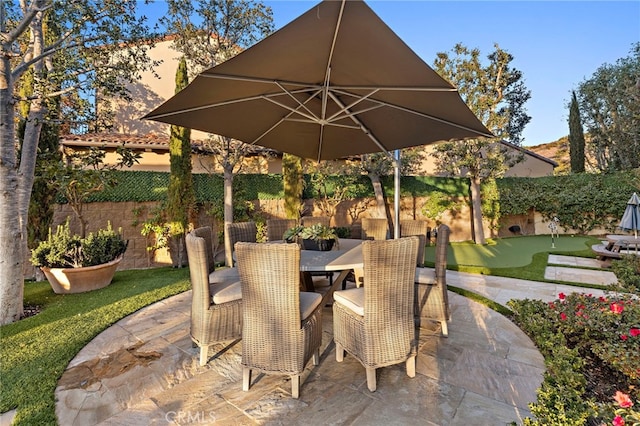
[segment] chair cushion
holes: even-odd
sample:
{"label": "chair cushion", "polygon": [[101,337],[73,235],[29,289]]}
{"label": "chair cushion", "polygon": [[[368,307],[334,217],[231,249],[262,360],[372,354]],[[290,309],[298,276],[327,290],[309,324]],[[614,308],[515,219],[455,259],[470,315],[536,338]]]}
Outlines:
{"label": "chair cushion", "polygon": [[241,281],[237,281],[233,282],[229,282],[210,285],[210,291],[212,302],[215,304],[221,304],[241,299],[242,298],[241,285]]}
{"label": "chair cushion", "polygon": [[213,271],[213,272],[209,274],[209,283],[212,284],[239,281],[239,273],[236,267],[232,268],[217,269]]}
{"label": "chair cushion", "polygon": [[337,291],[333,293],[334,300],[352,311],[357,315],[364,316],[364,287],[358,287],[360,288],[355,288]]}
{"label": "chair cushion", "polygon": [[313,292],[299,292],[300,302],[300,310],[301,320],[305,320],[311,315],[321,302],[322,297],[321,294]]}

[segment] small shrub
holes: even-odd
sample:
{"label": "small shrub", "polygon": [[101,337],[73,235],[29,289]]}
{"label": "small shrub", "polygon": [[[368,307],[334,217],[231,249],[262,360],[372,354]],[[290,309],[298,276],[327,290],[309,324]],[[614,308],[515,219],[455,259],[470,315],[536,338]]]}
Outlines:
{"label": "small shrub", "polygon": [[126,251],[127,243],[119,232],[114,232],[109,221],[107,229],[102,229],[95,233],[90,233],[85,239],[77,235],[72,235],[68,221],[63,225],[59,225],[54,233],[50,231],[47,240],[43,241],[32,251],[31,262],[35,267],[64,268],[74,268],[98,265],[114,260]]}

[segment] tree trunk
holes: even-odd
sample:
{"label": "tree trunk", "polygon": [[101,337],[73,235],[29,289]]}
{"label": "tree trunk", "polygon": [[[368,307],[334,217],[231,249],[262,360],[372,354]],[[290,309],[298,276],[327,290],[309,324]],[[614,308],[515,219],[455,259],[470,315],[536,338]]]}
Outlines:
{"label": "tree trunk", "polygon": [[386,211],[385,200],[384,194],[381,182],[380,177],[377,173],[371,173],[371,172],[367,174],[371,181],[373,186],[376,203],[376,212],[375,216],[380,218],[387,217]]}
{"label": "tree trunk", "polygon": [[486,240],[484,234],[482,219],[481,203],[480,184],[481,182],[479,178],[470,178],[470,188],[472,203],[473,231],[475,244],[486,245]]}
{"label": "tree trunk", "polygon": [[23,267],[21,226],[19,220],[19,214],[18,175],[16,162],[14,108],[12,100],[12,85],[9,55],[0,57],[0,124],[0,179],[0,325],[7,324],[18,320],[23,312]]}
{"label": "tree trunk", "polygon": [[224,168],[224,232],[225,254],[225,264],[230,267],[233,266],[232,251],[231,244],[226,231],[226,225],[233,222],[233,166],[229,165],[225,165]]}

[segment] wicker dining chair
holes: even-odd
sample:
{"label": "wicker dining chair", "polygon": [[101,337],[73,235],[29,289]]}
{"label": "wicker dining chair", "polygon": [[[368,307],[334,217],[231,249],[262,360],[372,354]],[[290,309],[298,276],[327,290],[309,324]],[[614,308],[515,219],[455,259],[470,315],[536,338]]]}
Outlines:
{"label": "wicker dining chair", "polygon": [[389,228],[387,219],[381,218],[363,218],[361,224],[361,239],[366,240],[387,240]]}
{"label": "wicker dining chair", "polygon": [[292,398],[299,398],[300,376],[309,360],[313,357],[313,365],[319,365],[319,352],[322,336],[322,316],[321,295],[317,293],[299,291],[300,281],[300,247],[296,244],[263,244],[238,242],[236,246],[237,262],[241,279],[244,324],[242,338],[243,391],[248,391],[251,385],[251,370],[277,374],[285,374],[291,376]]}
{"label": "wicker dining chair", "polygon": [[451,315],[448,298],[448,292],[446,280],[447,260],[447,250],[449,243],[450,233],[450,229],[447,225],[441,224],[437,229],[437,235],[435,253],[435,270],[431,268],[418,268],[416,273],[415,296],[416,299],[415,310],[416,321],[419,326],[424,321],[436,321],[440,323],[441,327],[441,332],[444,337],[448,337],[448,323],[451,319]]}
{"label": "wicker dining chair", "polygon": [[330,219],[329,217],[317,216],[303,216],[305,217],[301,217],[301,225],[306,227],[317,224],[321,224],[328,227],[330,226]]}
{"label": "wicker dining chair", "polygon": [[209,285],[209,274],[211,269],[209,265],[207,245],[204,238],[196,236],[194,232],[189,232],[185,239],[189,264],[190,278],[192,289],[192,296],[190,330],[191,339],[200,349],[199,364],[203,365],[207,364],[209,347],[216,342],[239,339],[242,332],[242,311],[241,286],[239,281]]}
{"label": "wicker dining chair", "polygon": [[345,351],[355,357],[366,368],[367,384],[370,391],[376,391],[376,369],[382,367],[405,362],[408,377],[415,377],[415,359],[417,351],[413,310],[414,304],[414,283],[416,267],[416,259],[419,241],[416,236],[384,241],[364,241],[362,245],[365,287],[334,291],[333,316],[334,338],[336,346],[336,360],[341,363]]}
{"label": "wicker dining chair", "polygon": [[251,222],[238,222],[226,224],[226,231],[228,240],[230,244],[230,253],[227,253],[227,263],[230,267],[236,263],[233,260],[233,255],[235,248],[235,244],[238,242],[257,242],[257,226],[255,222],[249,221]]}
{"label": "wicker dining chair", "polygon": [[215,256],[213,246],[214,235],[211,227],[207,226],[197,228],[192,231],[195,236],[205,239],[205,245],[207,252],[207,257],[209,273],[209,284],[215,284],[230,282],[239,281],[239,275],[236,267],[223,268],[215,268]]}
{"label": "wicker dining chair", "polygon": [[427,241],[427,234],[429,230],[428,223],[426,220],[402,220],[400,223],[400,237],[413,236],[418,236],[420,240],[417,259],[417,267],[424,267],[424,258],[425,248]]}
{"label": "wicker dining chair", "polygon": [[269,219],[266,221],[267,233],[267,240],[272,241],[283,240],[283,236],[286,231],[291,228],[295,227],[299,222],[295,219]]}

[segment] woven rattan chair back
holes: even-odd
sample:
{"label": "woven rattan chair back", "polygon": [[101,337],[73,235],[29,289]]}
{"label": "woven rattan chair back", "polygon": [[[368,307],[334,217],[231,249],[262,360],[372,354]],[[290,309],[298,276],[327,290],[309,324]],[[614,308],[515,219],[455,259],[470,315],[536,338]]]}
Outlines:
{"label": "woven rattan chair back", "polygon": [[204,239],[209,273],[213,272],[215,268],[215,257],[213,247],[213,232],[211,226],[205,226],[203,227],[197,228],[192,231],[192,234],[197,237]]}
{"label": "woven rattan chair back", "polygon": [[266,221],[267,231],[267,240],[272,241],[283,240],[283,234],[289,229],[295,227],[299,222],[295,219],[269,219]]}
{"label": "woven rattan chair back", "polygon": [[383,241],[364,241],[362,245],[364,268],[364,279],[366,284],[363,288],[344,291],[364,291],[364,316],[359,315],[336,300],[333,305],[334,321],[334,340],[336,344],[336,359],[341,362],[343,350],[357,358],[366,369],[368,388],[373,392],[376,388],[375,369],[403,362],[407,362],[407,374],[411,377],[415,376],[415,358],[417,350],[413,312],[414,304],[414,283],[416,267],[415,261],[417,254],[419,239],[414,236]]}
{"label": "woven rattan chair back", "polygon": [[217,342],[241,338],[242,324],[242,300],[237,300],[220,304],[213,304],[209,284],[209,272],[211,268],[209,265],[207,245],[205,238],[197,236],[194,232],[189,232],[185,239],[189,264],[190,280],[192,288],[192,295],[190,333],[193,342],[200,347],[200,364],[205,365],[208,359],[208,347]]}
{"label": "woven rattan chair back", "polygon": [[[226,226],[227,237],[230,245],[231,254],[231,258],[233,257],[233,253],[235,249],[235,244],[238,242],[257,242],[257,227],[256,222],[244,222],[228,223]],[[231,266],[235,263],[227,261],[227,264]]]}
{"label": "woven rattan chair back", "polygon": [[297,398],[299,394],[299,379],[308,361],[313,357],[316,365],[319,359],[319,349],[322,337],[321,305],[318,305],[310,316],[302,320],[300,312],[300,247],[296,244],[264,244],[238,242],[236,246],[236,254],[242,289],[244,317],[242,362],[243,368],[243,390],[249,390],[251,379],[251,370],[288,375],[292,377],[292,397]]}
{"label": "woven rattan chair back", "polygon": [[435,321],[440,323],[442,336],[448,337],[448,321],[450,321],[451,315],[448,298],[448,292],[446,280],[447,262],[447,251],[449,243],[450,233],[450,228],[443,224],[438,227],[435,252],[435,270],[433,275],[429,274],[428,268],[421,269],[417,276],[417,281],[415,286],[416,300],[415,309],[416,323],[421,327],[425,321]]}
{"label": "woven rattan chair back", "polygon": [[424,266],[424,258],[425,248],[427,241],[427,234],[429,230],[428,223],[426,220],[402,220],[400,223],[400,237],[413,236],[417,236],[420,240],[418,249],[417,264],[418,268]]}
{"label": "woven rattan chair back", "polygon": [[361,224],[361,238],[364,240],[386,240],[388,236],[388,231],[389,229],[387,219],[381,218],[363,218]]}

